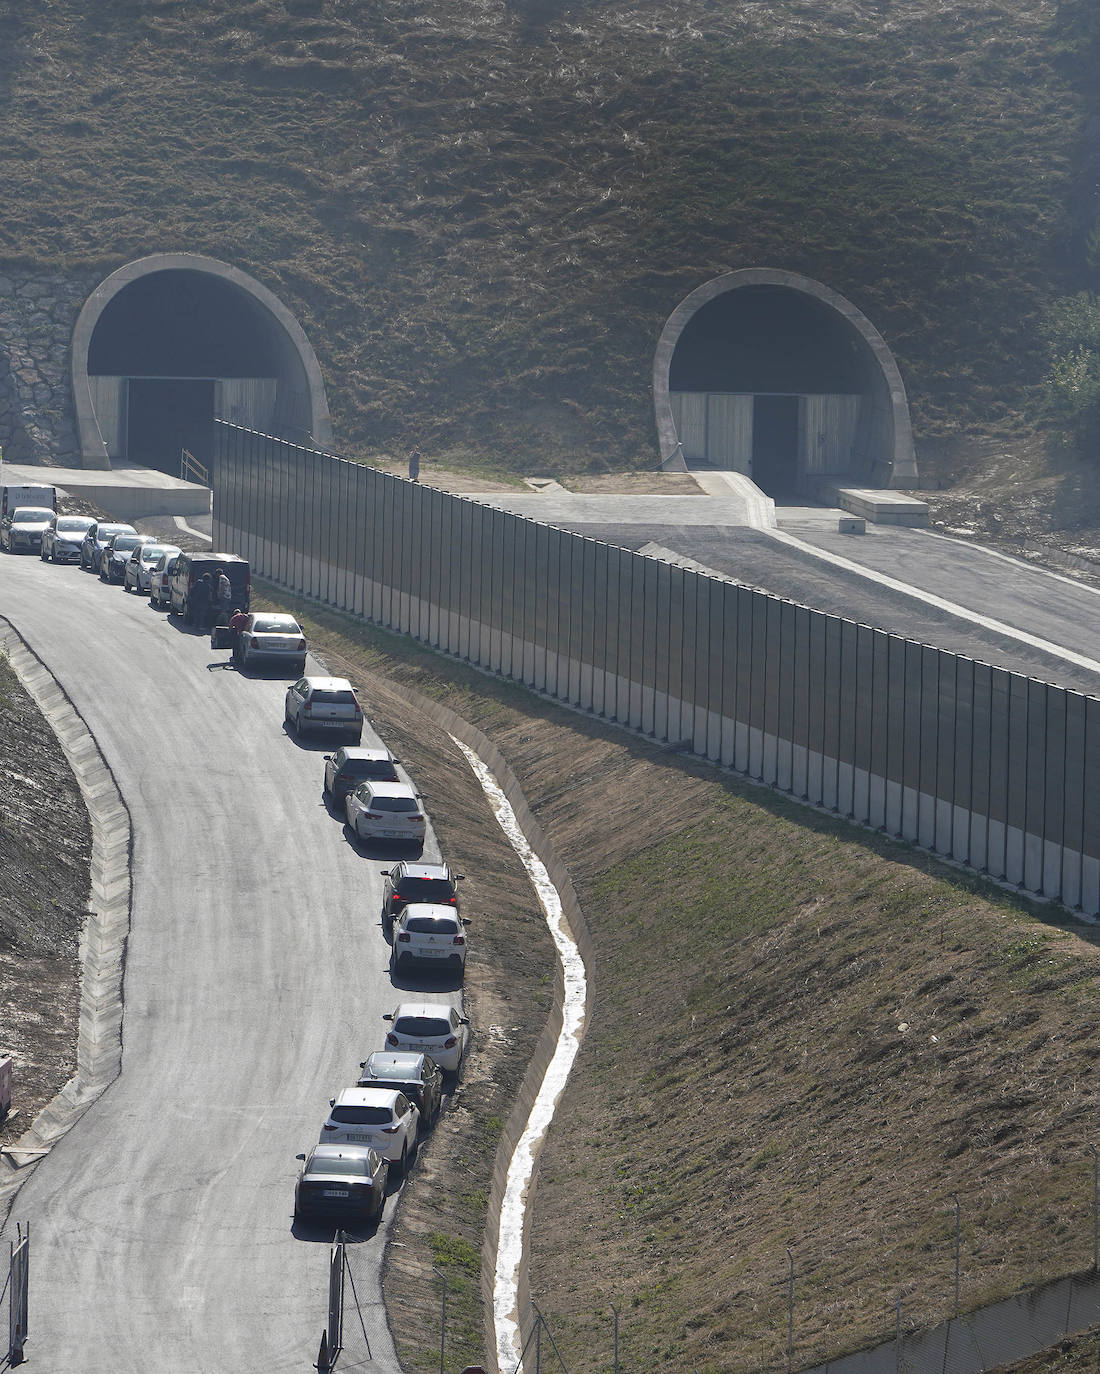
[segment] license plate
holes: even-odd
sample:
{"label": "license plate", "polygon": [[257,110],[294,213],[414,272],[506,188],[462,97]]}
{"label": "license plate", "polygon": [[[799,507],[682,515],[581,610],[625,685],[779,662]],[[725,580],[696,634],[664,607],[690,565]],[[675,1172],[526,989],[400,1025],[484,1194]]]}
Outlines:
{"label": "license plate", "polygon": [[348,1133],[347,1138],[350,1142],[370,1143],[373,1137],[365,1134],[356,1134]]}
{"label": "license plate", "polygon": [[322,1190],[322,1196],[332,1198],[348,1198],[350,1194],[348,1189],[331,1188],[327,1188]]}
{"label": "license plate", "polygon": [[426,947],[419,951],[422,956],[427,958],[436,957],[444,957],[447,953],[446,949]]}

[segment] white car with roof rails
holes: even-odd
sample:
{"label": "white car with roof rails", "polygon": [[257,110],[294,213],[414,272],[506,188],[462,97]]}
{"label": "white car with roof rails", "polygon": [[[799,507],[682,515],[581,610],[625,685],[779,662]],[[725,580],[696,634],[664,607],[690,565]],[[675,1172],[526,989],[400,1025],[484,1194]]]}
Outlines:
{"label": "white car with roof rails", "polygon": [[393,783],[368,780],[358,785],[345,799],[345,813],[349,827],[360,840],[385,839],[422,846],[425,838],[426,820],[419,796],[409,784],[399,782]]}
{"label": "white car with roof rails", "polygon": [[356,742],[360,741],[363,725],[363,713],[354,689],[346,679],[331,677],[307,677],[303,676],[287,690],[284,708],[285,723],[299,736],[312,731],[328,734],[342,731],[354,736]]}
{"label": "white car with roof rails", "polygon": [[392,939],[391,962],[395,973],[415,963],[461,974],[464,970],[467,948],[465,931],[470,922],[459,916],[454,906],[428,903],[411,903],[403,907],[392,923]]}
{"label": "white car with roof rails", "polygon": [[180,552],[179,547],[156,542],[135,546],[124,566],[123,589],[127,592],[134,591],[139,594],[150,594],[153,571],[162,557],[166,555],[171,556]]}
{"label": "white car with roof rails", "polygon": [[401,1090],[381,1087],[355,1087],[344,1090],[330,1101],[330,1113],[322,1128],[320,1139],[321,1144],[353,1144],[369,1146],[403,1174],[415,1153],[419,1131],[419,1110]]}
{"label": "white car with roof rails", "polygon": [[381,1018],[391,1024],[386,1037],[386,1047],[393,1050],[426,1053],[446,1072],[458,1074],[467,1048],[469,1020],[454,1006],[440,1002],[403,1002],[392,1012]]}

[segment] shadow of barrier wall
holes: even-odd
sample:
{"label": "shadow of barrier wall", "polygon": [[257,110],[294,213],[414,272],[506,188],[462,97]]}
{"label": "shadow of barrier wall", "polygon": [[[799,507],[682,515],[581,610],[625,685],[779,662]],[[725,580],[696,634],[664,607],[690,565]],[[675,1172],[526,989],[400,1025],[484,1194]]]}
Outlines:
{"label": "shadow of barrier wall", "polygon": [[992,877],[1091,915],[1100,911],[1100,700],[505,512],[278,439],[218,422],[213,536],[215,545],[247,557],[258,576],[369,620],[616,723],[668,741],[800,799],[921,846]]}

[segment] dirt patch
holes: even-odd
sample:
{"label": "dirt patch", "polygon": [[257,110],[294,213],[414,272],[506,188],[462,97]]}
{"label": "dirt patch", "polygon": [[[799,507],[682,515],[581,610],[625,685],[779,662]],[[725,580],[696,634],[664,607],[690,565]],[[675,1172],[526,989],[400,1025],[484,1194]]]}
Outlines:
{"label": "dirt patch", "polygon": [[570,491],[580,493],[642,495],[701,495],[705,494],[693,476],[686,472],[651,472],[642,471],[612,473],[597,475],[570,475],[562,481]]}
{"label": "dirt patch", "polygon": [[52,730],[18,680],[6,658],[0,657],[0,1052],[14,1059],[13,1112],[0,1126],[0,1144],[10,1144],[20,1136],[40,1110],[75,1072],[81,971],[77,955],[90,887],[91,830],[79,787]]}

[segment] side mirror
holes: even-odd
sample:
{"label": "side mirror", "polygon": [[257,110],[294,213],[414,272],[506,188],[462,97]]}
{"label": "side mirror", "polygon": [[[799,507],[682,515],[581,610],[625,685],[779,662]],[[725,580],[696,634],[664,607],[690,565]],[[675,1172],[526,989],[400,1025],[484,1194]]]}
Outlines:
{"label": "side mirror", "polygon": [[391,1022],[393,1021],[393,1014],[383,1014],[382,1018],[384,1021]]}
{"label": "side mirror", "polygon": [[455,881],[460,881],[465,880],[466,875],[462,874],[455,874],[454,877]]}
{"label": "side mirror", "polygon": [[460,1017],[459,1019],[461,1024],[468,1026],[471,1024],[469,1018],[464,1017]]}
{"label": "side mirror", "polygon": [[335,1098],[331,1099],[329,1103],[330,1107],[334,1107],[335,1103]]}
{"label": "side mirror", "polygon": [[359,1066],[360,1068],[364,1068],[367,1061],[360,1061]]}
{"label": "side mirror", "polygon": [[472,923],[471,918],[462,918],[462,925],[469,927]]}
{"label": "side mirror", "polygon": [[324,754],[323,757],[324,761],[331,761],[333,756],[330,754]]}
{"label": "side mirror", "polygon": [[299,1161],[305,1162],[306,1156],[304,1153],[299,1153],[294,1157]]}
{"label": "side mirror", "polygon": [[392,758],[391,761],[395,764],[401,764],[403,761],[397,758]]}

